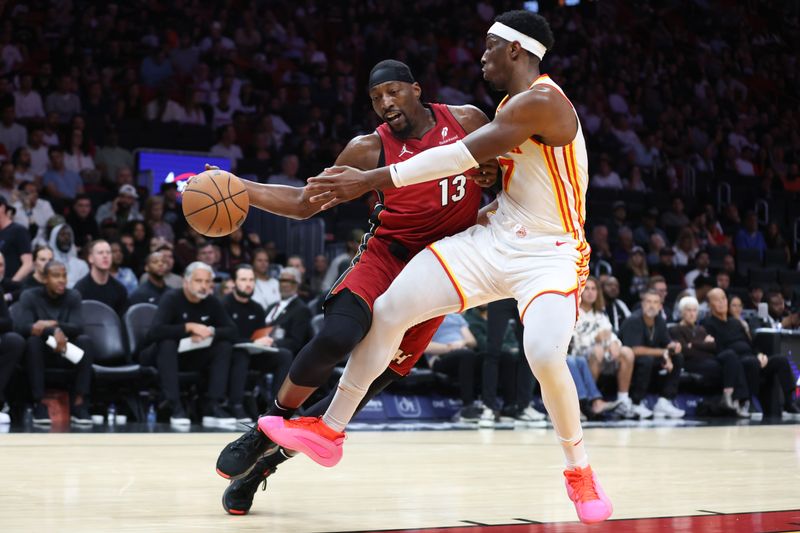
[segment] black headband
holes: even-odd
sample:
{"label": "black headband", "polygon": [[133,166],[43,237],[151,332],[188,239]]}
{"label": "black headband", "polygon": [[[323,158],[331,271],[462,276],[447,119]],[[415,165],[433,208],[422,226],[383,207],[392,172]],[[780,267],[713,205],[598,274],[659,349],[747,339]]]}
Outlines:
{"label": "black headband", "polygon": [[415,80],[408,66],[400,61],[392,60],[384,60],[375,65],[370,73],[369,80],[369,90],[380,84],[392,81],[396,81],[410,83],[415,83]]}

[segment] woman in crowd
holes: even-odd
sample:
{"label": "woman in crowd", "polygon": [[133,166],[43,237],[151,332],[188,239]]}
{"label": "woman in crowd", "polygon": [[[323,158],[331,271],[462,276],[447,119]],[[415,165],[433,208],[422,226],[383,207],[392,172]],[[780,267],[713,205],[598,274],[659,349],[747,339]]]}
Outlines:
{"label": "woman in crowd", "polygon": [[116,241],[110,244],[111,248],[112,256],[111,274],[125,287],[129,295],[138,287],[138,282],[136,276],[132,270],[124,265],[125,261],[125,254],[121,242]]}

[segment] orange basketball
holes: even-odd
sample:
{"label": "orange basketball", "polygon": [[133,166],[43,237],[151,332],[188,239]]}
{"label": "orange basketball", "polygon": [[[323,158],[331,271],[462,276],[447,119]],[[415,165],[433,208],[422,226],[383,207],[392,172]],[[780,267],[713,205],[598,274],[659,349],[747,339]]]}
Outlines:
{"label": "orange basketball", "polygon": [[218,237],[229,235],[242,225],[247,215],[249,207],[249,195],[241,179],[226,171],[216,169],[203,172],[193,177],[182,193],[182,209],[188,224],[200,234],[211,237]]}

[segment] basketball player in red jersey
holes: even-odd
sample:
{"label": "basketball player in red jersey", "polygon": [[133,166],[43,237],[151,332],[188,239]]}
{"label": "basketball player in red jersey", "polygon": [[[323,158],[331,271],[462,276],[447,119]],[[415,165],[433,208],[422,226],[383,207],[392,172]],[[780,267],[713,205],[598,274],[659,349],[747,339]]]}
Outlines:
{"label": "basketball player in red jersey", "polygon": [[[379,200],[371,217],[372,225],[350,267],[333,286],[326,300],[324,327],[299,353],[268,414],[289,418],[314,391],[328,380],[336,364],[343,360],[366,334],[372,321],[372,305],[412,257],[431,242],[466,229],[475,223],[481,196],[479,185],[491,186],[497,173],[496,159],[492,158],[469,178],[467,172],[405,189],[379,190]],[[423,104],[420,100],[421,91],[407,66],[399,61],[387,60],[377,64],[370,73],[369,92],[374,111],[386,121],[373,133],[354,138],[336,159],[336,164],[368,169],[401,162],[427,149],[455,142],[488,122],[486,116],[474,106],[450,106],[439,104]],[[274,451],[275,447],[258,428],[253,428],[223,450],[217,462],[217,472],[225,478],[234,479],[223,499],[224,507],[232,514],[246,513],[258,484],[289,456],[285,450]],[[251,205],[276,214],[296,218],[305,218],[319,211],[320,205],[309,202],[310,195],[303,189],[245,181]],[[408,330],[395,355],[388,373],[375,381],[373,394],[385,387],[392,379],[406,375],[421,356],[441,322],[442,317],[435,317]]]}
{"label": "basketball player in red jersey", "polygon": [[474,226],[461,233],[435,242],[413,259],[375,303],[372,329],[351,355],[332,402],[323,417],[288,420],[276,417],[262,417],[258,424],[273,441],[306,454],[319,463],[330,467],[341,458],[345,428],[371,382],[388,366],[404,330],[431,317],[510,297],[517,301],[524,332],[524,353],[541,387],[543,398],[566,460],[565,481],[567,492],[581,521],[591,523],[608,519],[613,508],[591,468],[584,447],[577,393],[565,360],[575,323],[579,298],[588,273],[589,247],[584,234],[585,194],[588,183],[588,156],[578,114],[559,86],[539,70],[541,60],[555,41],[546,19],[528,11],[509,11],[498,16],[486,34],[486,49],[481,59],[485,80],[507,93],[492,122],[468,135],[463,141],[431,149],[394,165],[369,171],[347,168],[330,169],[329,175],[309,179],[309,189],[317,188],[328,206],[372,188],[401,188],[440,179],[473,167],[479,161],[498,156],[503,172],[503,188],[486,225]]}

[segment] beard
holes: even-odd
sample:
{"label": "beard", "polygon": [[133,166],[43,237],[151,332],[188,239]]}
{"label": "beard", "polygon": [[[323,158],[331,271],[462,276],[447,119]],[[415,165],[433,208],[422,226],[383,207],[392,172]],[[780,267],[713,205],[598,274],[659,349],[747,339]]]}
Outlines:
{"label": "beard", "polygon": [[247,292],[243,291],[241,291],[237,288],[234,287],[234,292],[238,297],[242,298],[246,298],[248,299],[252,297],[254,291]]}
{"label": "beard", "polygon": [[200,300],[204,300],[209,296],[210,296],[211,292],[205,293],[206,292],[194,291],[190,291],[192,295]]}

